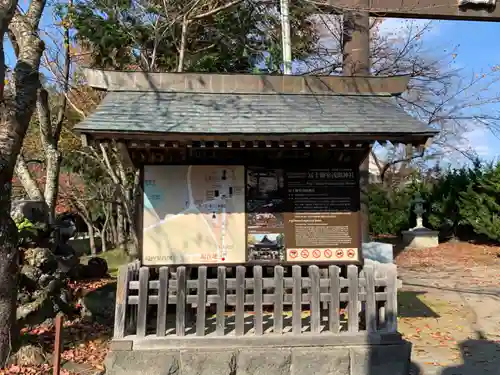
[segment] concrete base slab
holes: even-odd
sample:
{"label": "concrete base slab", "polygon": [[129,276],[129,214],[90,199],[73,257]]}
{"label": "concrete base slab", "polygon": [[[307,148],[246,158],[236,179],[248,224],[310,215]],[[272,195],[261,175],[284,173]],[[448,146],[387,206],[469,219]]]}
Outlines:
{"label": "concrete base slab", "polygon": [[404,246],[408,249],[410,248],[415,249],[422,249],[431,248],[439,246],[439,232],[430,230],[426,228],[421,228],[423,229],[419,229],[404,231],[402,233]]}
{"label": "concrete base slab", "polygon": [[292,356],[291,375],[321,374],[336,375],[341,375],[350,374],[350,356],[349,349],[333,349],[311,348],[299,351],[295,351]]}
{"label": "concrete base slab", "polygon": [[163,351],[159,352],[153,351],[115,351],[108,354],[105,362],[106,370],[106,374],[126,375],[130,374],[153,375],[180,375],[180,351]]}
{"label": "concrete base slab", "polygon": [[236,374],[236,367],[238,352],[236,351],[219,352],[211,351],[181,351],[180,355],[183,373],[197,375],[229,374]]}
{"label": "concrete base slab", "polygon": [[[350,349],[351,367],[351,375],[368,375],[409,374],[410,369],[411,347],[410,341],[404,344],[398,345],[377,346],[375,350],[368,347],[363,348],[359,347]],[[405,358],[408,360],[399,360]]]}
{"label": "concrete base slab", "polygon": [[153,350],[113,351],[109,353],[106,362],[106,375],[134,375],[138,374],[155,375],[312,375],[408,375],[409,371],[411,352],[411,343],[402,340],[398,345],[365,345],[345,347],[339,346],[278,347],[262,349],[256,348],[229,348],[225,351],[186,349],[157,351]]}
{"label": "concrete base slab", "polygon": [[291,349],[279,349],[255,350],[245,350],[240,352],[237,365],[236,374],[239,375],[290,375],[291,359]]}

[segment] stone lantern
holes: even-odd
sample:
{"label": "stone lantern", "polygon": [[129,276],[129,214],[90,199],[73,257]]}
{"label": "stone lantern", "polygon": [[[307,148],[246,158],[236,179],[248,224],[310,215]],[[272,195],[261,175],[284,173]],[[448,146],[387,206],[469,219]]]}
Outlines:
{"label": "stone lantern", "polygon": [[421,196],[420,193],[417,192],[413,201],[414,205],[415,205],[414,210],[415,215],[416,213],[416,225],[414,229],[420,228],[424,228],[423,223],[423,217],[422,217],[426,210],[425,211],[424,204],[425,202]]}
{"label": "stone lantern", "polygon": [[421,197],[420,193],[416,193],[413,201],[414,207],[414,212],[416,215],[416,226],[408,230],[402,232],[405,248],[409,248],[422,249],[436,247],[439,245],[438,236],[438,231],[434,231],[423,226],[423,215],[426,211],[424,207],[425,200]]}

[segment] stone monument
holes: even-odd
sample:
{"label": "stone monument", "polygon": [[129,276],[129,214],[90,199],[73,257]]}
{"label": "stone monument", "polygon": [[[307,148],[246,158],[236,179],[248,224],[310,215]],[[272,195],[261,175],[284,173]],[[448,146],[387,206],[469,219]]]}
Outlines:
{"label": "stone monument", "polygon": [[406,231],[402,231],[403,242],[406,248],[422,249],[436,247],[439,245],[438,236],[438,231],[434,231],[423,226],[423,214],[425,213],[424,204],[425,202],[419,193],[416,193],[413,202],[415,206],[414,211],[416,215],[416,226]]}

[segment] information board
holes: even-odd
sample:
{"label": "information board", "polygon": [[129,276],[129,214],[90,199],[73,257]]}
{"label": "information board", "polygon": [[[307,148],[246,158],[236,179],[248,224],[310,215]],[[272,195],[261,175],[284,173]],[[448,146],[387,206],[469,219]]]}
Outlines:
{"label": "information board", "polygon": [[360,244],[360,214],[359,175],[357,166],[345,167],[339,168],[317,168],[291,167],[279,169],[267,169],[259,167],[247,167],[247,194],[246,198],[248,245],[249,260],[278,260],[292,262],[332,262],[357,261]]}
{"label": "information board", "polygon": [[202,264],[243,264],[249,261],[264,261],[300,263],[329,262],[333,263],[358,261],[360,245],[360,213],[359,174],[357,165],[334,168],[310,168],[298,164],[287,167],[274,168],[233,165],[184,165],[144,166],[143,263],[147,265]]}
{"label": "information board", "polygon": [[359,214],[360,206],[359,181],[357,168],[330,168],[326,169],[289,170],[286,175],[288,200],[290,209],[285,215],[286,258],[290,261],[323,261],[332,262],[357,260],[360,240]]}

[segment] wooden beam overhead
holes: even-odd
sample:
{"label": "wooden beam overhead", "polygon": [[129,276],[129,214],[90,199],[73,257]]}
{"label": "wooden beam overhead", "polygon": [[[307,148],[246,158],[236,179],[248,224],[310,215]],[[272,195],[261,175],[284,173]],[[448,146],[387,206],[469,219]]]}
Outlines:
{"label": "wooden beam overhead", "polygon": [[229,94],[295,94],[308,95],[323,94],[376,95],[398,95],[406,91],[409,80],[409,75],[371,77],[366,75],[350,76],[284,76],[257,74],[219,74],[197,73],[165,73],[110,71],[94,69],[83,69],[88,85],[95,88],[111,91],[138,91]]}
{"label": "wooden beam overhead", "polygon": [[210,141],[206,142],[196,141],[187,141],[179,143],[172,143],[164,147],[164,142],[158,141],[121,141],[117,143],[129,150],[153,150],[153,151],[189,148],[224,149],[239,149],[243,148],[256,149],[260,149],[299,148],[305,149],[310,148],[327,148],[331,147],[336,148],[357,149],[364,148],[374,142],[367,140],[355,140],[352,142],[345,142],[341,140],[324,140],[308,141],[300,140],[296,141],[290,140],[282,141],[270,140],[265,142],[251,141],[236,141],[224,142]]}
{"label": "wooden beam overhead", "polygon": [[318,1],[311,1],[323,11],[339,14],[352,10],[363,11],[368,11],[370,16],[374,17],[395,18],[407,18],[424,19],[447,20],[480,21],[500,22],[500,6],[477,6],[479,5],[459,6],[459,0],[368,0],[368,7],[364,6],[360,7],[360,0],[320,0]]}
{"label": "wooden beam overhead", "polygon": [[[381,142],[390,141],[416,145],[428,144],[436,132],[404,134],[316,134],[270,135],[259,140],[255,136],[207,135],[152,134],[144,133],[139,134],[121,133],[107,133],[93,133],[89,140],[93,142],[105,142],[113,140],[120,142],[126,142],[129,149],[140,149],[144,148],[159,149],[204,148],[214,148],[215,142],[221,148],[295,148],[320,147],[361,147],[365,144],[377,141]],[[271,147],[267,146],[270,142]]]}

